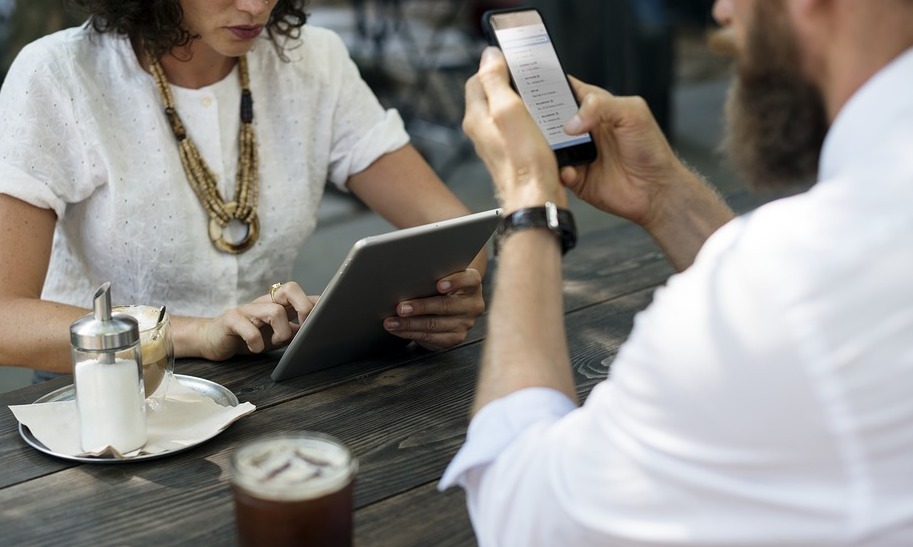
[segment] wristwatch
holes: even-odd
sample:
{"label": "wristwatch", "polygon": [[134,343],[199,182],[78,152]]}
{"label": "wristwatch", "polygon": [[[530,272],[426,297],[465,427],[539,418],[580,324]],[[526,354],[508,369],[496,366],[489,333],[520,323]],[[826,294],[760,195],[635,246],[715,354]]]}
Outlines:
{"label": "wristwatch", "polygon": [[558,208],[554,202],[546,202],[544,206],[520,209],[502,218],[495,234],[495,252],[496,256],[501,241],[510,234],[524,229],[543,228],[550,230],[556,237],[560,243],[563,255],[576,246],[577,238],[577,230],[571,211]]}

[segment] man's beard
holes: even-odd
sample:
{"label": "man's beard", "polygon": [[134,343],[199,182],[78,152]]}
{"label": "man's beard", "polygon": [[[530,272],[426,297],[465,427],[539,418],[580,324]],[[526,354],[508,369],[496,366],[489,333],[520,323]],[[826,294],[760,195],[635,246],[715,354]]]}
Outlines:
{"label": "man's beard", "polygon": [[795,35],[780,2],[765,0],[756,3],[753,23],[748,30],[745,50],[737,65],[737,76],[728,96],[726,106],[727,130],[724,145],[736,168],[748,184],[755,189],[783,188],[812,182],[817,174],[819,157],[828,126],[828,122],[823,98],[819,90],[802,74]]}

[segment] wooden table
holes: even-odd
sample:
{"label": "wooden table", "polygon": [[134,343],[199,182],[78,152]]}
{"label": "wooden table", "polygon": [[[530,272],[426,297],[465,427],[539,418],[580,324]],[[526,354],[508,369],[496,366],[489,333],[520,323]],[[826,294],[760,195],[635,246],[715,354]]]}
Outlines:
{"label": "wooden table", "polygon": [[[18,424],[6,405],[27,403],[72,381],[67,377],[0,395],[0,542],[4,545],[100,544],[137,545],[236,545],[232,500],[227,471],[228,458],[239,444],[269,432],[315,430],[335,435],[349,445],[360,462],[355,491],[356,544],[363,546],[475,545],[462,490],[436,491],[437,482],[465,437],[487,317],[483,315],[463,345],[437,354],[408,349],[393,357],[346,365],[277,384],[268,377],[277,360],[273,357],[252,357],[219,364],[198,360],[178,360],[176,373],[210,379],[230,389],[240,400],[255,403],[257,409],[208,442],[166,458],[127,464],[81,464],[48,456],[27,445],[19,435]],[[658,249],[637,226],[622,224],[584,235],[577,248],[565,257],[565,309],[573,366],[581,399],[609,373],[607,364],[630,331],[634,315],[648,304],[654,290],[673,272]]]}

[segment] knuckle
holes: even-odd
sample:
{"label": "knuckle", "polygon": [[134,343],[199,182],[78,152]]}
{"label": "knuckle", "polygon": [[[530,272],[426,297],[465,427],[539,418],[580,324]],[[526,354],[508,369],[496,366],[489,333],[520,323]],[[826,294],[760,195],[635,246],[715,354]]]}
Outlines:
{"label": "knuckle", "polygon": [[632,112],[640,118],[649,118],[651,115],[650,107],[644,98],[639,96],[633,96],[625,98]]}
{"label": "knuckle", "polygon": [[452,347],[457,345],[461,343],[466,337],[465,333],[449,333],[449,334],[438,339],[438,344],[442,347]]}
{"label": "knuckle", "polygon": [[484,86],[485,84],[493,82],[497,82],[501,78],[499,74],[495,71],[490,69],[481,68],[474,77]]}
{"label": "knuckle", "polygon": [[470,118],[471,115],[468,111],[462,122],[461,126],[464,133],[471,138],[475,137],[474,125]]}
{"label": "knuckle", "polygon": [[499,126],[509,122],[526,113],[526,108],[518,98],[512,98],[502,101],[497,104],[492,106],[491,111],[494,122]]}
{"label": "knuckle", "polygon": [[271,306],[267,311],[267,318],[266,322],[270,325],[278,325],[282,323],[282,321],[287,321],[287,313],[284,307],[278,306]]}
{"label": "knuckle", "polygon": [[264,322],[264,321],[257,317],[252,317],[249,319],[250,323],[256,328],[261,329],[268,324]]}
{"label": "knuckle", "polygon": [[454,297],[450,296],[445,296],[440,299],[441,303],[439,315],[450,315],[453,313],[454,303]]}
{"label": "knuckle", "polygon": [[283,287],[301,289],[303,288],[296,282],[294,281],[289,281],[285,283],[284,282]]}
{"label": "knuckle", "polygon": [[587,110],[601,110],[608,102],[608,97],[602,95],[594,94],[588,94],[583,100],[581,104],[581,108]]}
{"label": "knuckle", "polygon": [[461,328],[460,332],[465,333],[469,331],[475,324],[475,319],[471,317],[467,317],[462,321],[461,325],[462,329]]}

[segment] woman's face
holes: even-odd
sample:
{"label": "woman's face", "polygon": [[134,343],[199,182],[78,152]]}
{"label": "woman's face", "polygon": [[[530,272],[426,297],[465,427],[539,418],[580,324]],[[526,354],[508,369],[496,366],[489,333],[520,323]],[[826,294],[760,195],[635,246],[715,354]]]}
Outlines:
{"label": "woman's face", "polygon": [[229,57],[237,57],[249,52],[255,40],[263,31],[272,10],[278,0],[179,0],[184,14],[183,27],[198,37],[194,47],[205,46],[217,53]]}

